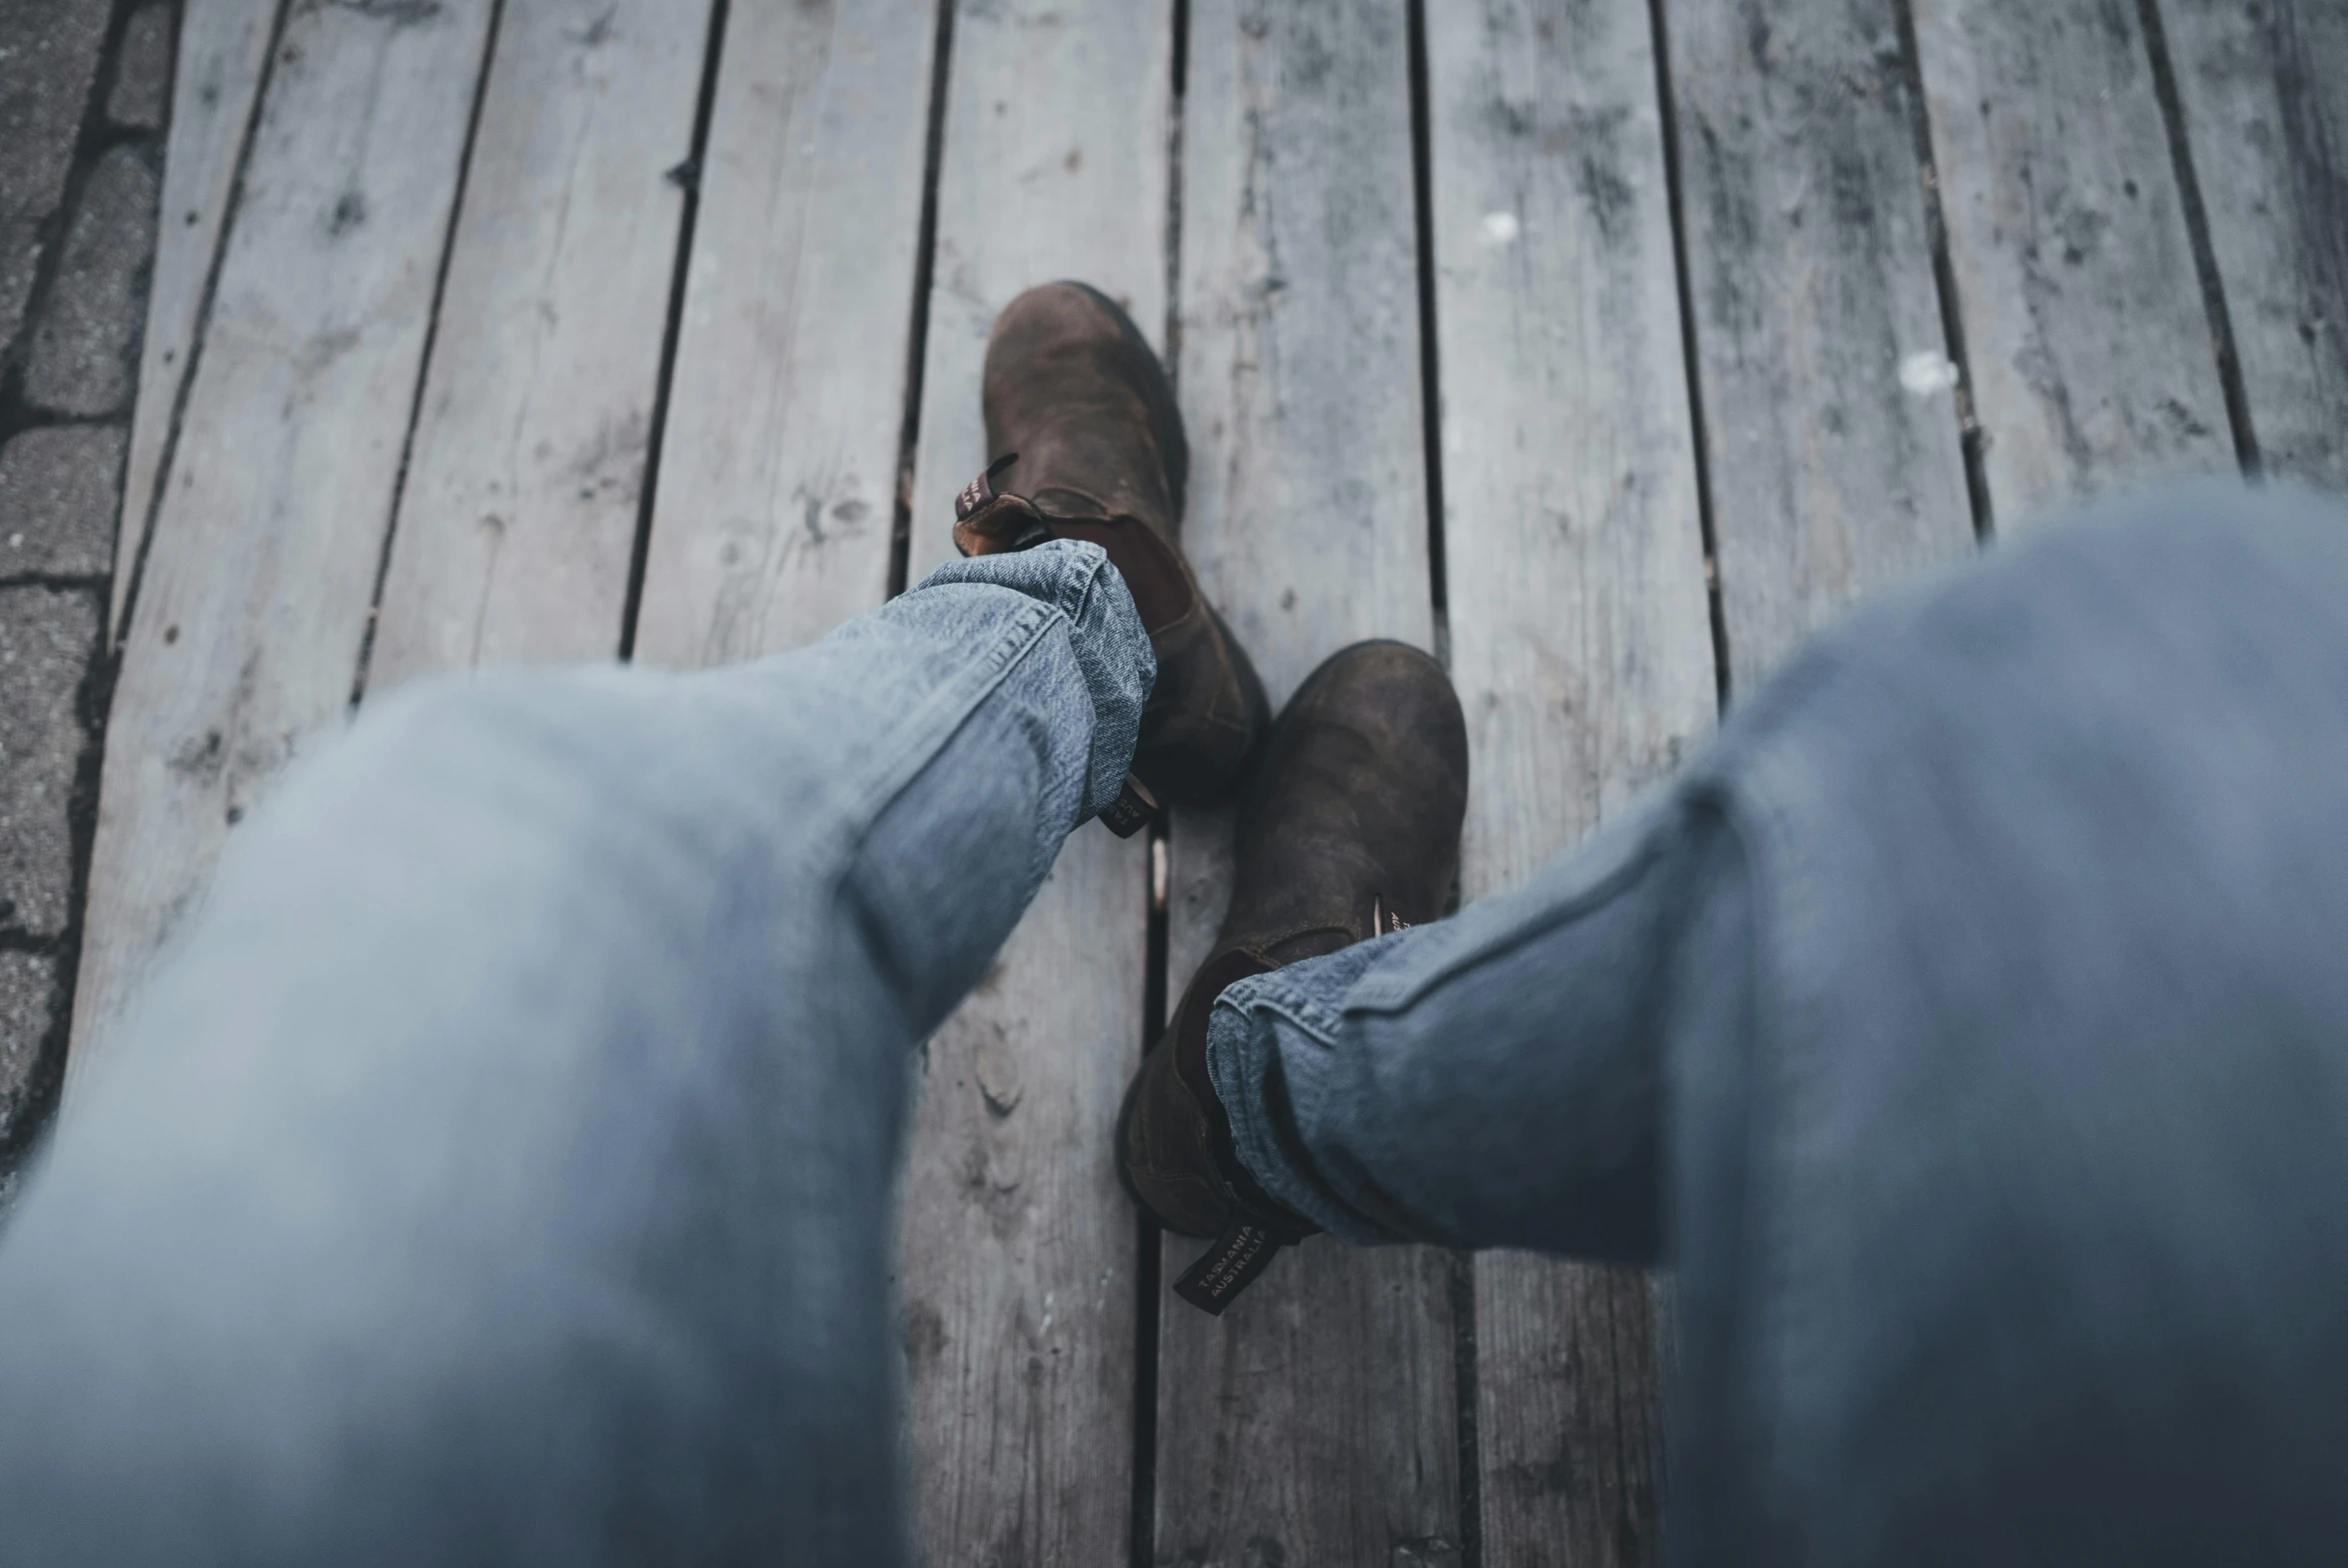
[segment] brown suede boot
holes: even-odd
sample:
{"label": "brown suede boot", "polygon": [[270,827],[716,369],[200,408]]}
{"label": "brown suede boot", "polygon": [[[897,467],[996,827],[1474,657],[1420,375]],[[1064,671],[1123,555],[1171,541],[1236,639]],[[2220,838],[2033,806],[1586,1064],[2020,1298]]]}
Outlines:
{"label": "brown suede boot", "polygon": [[1033,288],[1007,306],[995,323],[986,361],[982,396],[992,465],[958,498],[955,540],[965,556],[1028,548],[1049,538],[1085,539],[1102,546],[1129,586],[1158,659],[1158,680],[1145,712],[1133,772],[1141,784],[1103,818],[1121,834],[1135,831],[1159,804],[1214,804],[1233,790],[1266,727],[1268,705],[1246,658],[1202,597],[1176,542],[1188,457],[1170,383],[1149,344],[1118,305],[1087,285],[1064,282]]}
{"label": "brown suede boot", "polygon": [[1280,716],[1237,817],[1234,892],[1218,939],[1127,1093],[1116,1148],[1121,1173],[1134,1197],[1172,1231],[1218,1238],[1174,1287],[1185,1299],[1215,1314],[1262,1270],[1276,1250],[1315,1229],[1271,1198],[1243,1168],[1205,1066],[1207,1019],[1216,995],[1236,980],[1439,916],[1453,880],[1466,795],[1467,756],[1462,714],[1445,673],[1429,656],[1400,643],[1372,641],[1340,651],[1310,676]]}

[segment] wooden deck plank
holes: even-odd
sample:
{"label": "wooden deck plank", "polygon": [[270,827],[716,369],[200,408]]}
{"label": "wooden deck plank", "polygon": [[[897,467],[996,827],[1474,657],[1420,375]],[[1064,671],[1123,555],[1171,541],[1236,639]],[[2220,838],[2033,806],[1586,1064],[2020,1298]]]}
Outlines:
{"label": "wooden deck plank", "polygon": [[[1116,1105],[1142,1048],[1148,910],[1147,847],[1090,824],[1070,840],[1033,908],[978,991],[926,1048],[901,1212],[902,1287],[918,1532],[931,1562],[1102,1563],[1123,1560],[1130,1544],[1138,1221],[1113,1172]],[[1172,8],[1165,3],[1066,9],[1048,0],[1003,0],[961,10],[953,33],[914,499],[913,580],[950,556],[951,497],[987,461],[978,393],[987,334],[998,311],[1026,287],[1061,277],[1085,278],[1121,300],[1153,337],[1164,322]]]}
{"label": "wooden deck plank", "polygon": [[937,0],[874,0],[814,7],[778,0],[739,0],[732,6],[707,150],[635,651],[638,660],[684,667],[723,662],[801,646],[887,598],[920,229]]}
{"label": "wooden deck plank", "polygon": [[[1713,721],[1715,690],[1653,43],[1644,7],[1488,0],[1428,10],[1429,113],[1451,669],[1467,713],[1472,765],[1461,893],[1470,899],[1516,885],[1646,786],[1670,775]],[[1615,1564],[1659,1558],[1650,1296],[1643,1274],[1488,1252],[1475,1259],[1476,1402],[1483,1561]]]}
{"label": "wooden deck plank", "polygon": [[[1406,25],[1402,4],[1293,3],[1289,0],[1192,0],[1182,129],[1179,394],[1192,452],[1184,546],[1206,592],[1251,655],[1275,705],[1335,649],[1372,636],[1432,647]],[[1167,1296],[1161,1305],[1155,1540],[1159,1562],[1455,1563],[1460,1540],[1449,1256],[1429,1248],[1353,1251],[1319,1239],[1286,1256],[1220,1319]],[[1173,827],[1169,988],[1176,996],[1210,945],[1229,891],[1227,812],[1179,816]],[[1162,1271],[1171,1280],[1201,1243],[1169,1237]]]}
{"label": "wooden deck plank", "polygon": [[2348,10],[2329,0],[2267,0],[2255,7],[2233,0],[2162,0],[2161,6],[2198,187],[2208,214],[2211,247],[2226,300],[2251,425],[2263,470],[2336,489],[2348,488]]}
{"label": "wooden deck plank", "polygon": [[1671,0],[1666,20],[1693,342],[1731,690],[1748,691],[1806,636],[1863,593],[1972,550],[1974,534],[1911,116],[1913,107],[1893,0],[1819,0],[1793,7],[1762,0]]}
{"label": "wooden deck plank", "polygon": [[368,678],[370,694],[430,672],[520,661],[608,659],[618,653],[681,219],[682,191],[663,174],[690,154],[709,0],[508,0],[491,65],[383,591]]}
{"label": "wooden deck plank", "polygon": [[437,9],[301,7],[288,20],[257,135],[135,621],[128,634],[110,721],[69,1072],[78,1080],[153,957],[197,899],[230,828],[299,754],[343,726],[373,594],[486,38],[490,0],[445,0]]}
{"label": "wooden deck plank", "polygon": [[2012,533],[2091,493],[2186,469],[2231,469],[2234,459],[2215,354],[2142,33],[2133,7],[2106,0],[1951,0],[1917,9],[1918,48],[1989,493],[1997,531]]}
{"label": "wooden deck plank", "polygon": [[235,176],[282,0],[190,0],[180,22],[163,185],[137,395],[128,453],[109,620],[110,636],[119,636],[140,543],[146,532],[170,430],[197,333],[203,297],[231,203]]}

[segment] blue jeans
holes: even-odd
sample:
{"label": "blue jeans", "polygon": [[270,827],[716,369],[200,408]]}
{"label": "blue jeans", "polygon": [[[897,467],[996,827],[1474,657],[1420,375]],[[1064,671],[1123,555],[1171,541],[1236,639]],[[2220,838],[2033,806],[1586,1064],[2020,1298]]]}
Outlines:
{"label": "blue jeans", "polygon": [[810,650],[691,677],[622,669],[502,675],[394,697],[247,824],[197,924],[64,1119],[0,1243],[0,1562],[34,1565],[768,1562],[884,1564],[902,1560],[887,1211],[911,1049],[983,974],[1073,828],[1120,790],[1156,668],[1129,594],[1096,545],[1061,544],[958,563]]}
{"label": "blue jeans", "polygon": [[[1674,783],[1521,890],[1426,925],[1232,986],[1214,1013],[1209,1060],[1249,1167],[1268,1188],[1345,1240],[1423,1239],[1677,1263],[1684,1339],[1670,1488],[1672,1555],[1687,1563],[2330,1558],[2348,1513],[2348,520],[2307,501],[2206,488],[2081,522],[1884,601],[1813,644]],[[885,1563],[901,1552],[886,1317],[885,1208],[907,1052],[983,970],[1070,828],[1115,795],[1153,670],[1129,598],[1091,546],[964,562],[815,649],[727,673],[503,676],[390,703],[252,823],[191,936],[48,1151],[0,1248],[0,1549],[38,1563],[734,1560]]]}
{"label": "blue jeans", "polygon": [[1810,643],[1675,781],[1525,886],[1455,916],[1230,986],[1209,1023],[1209,1066],[1246,1164],[1276,1197],[1351,1241],[1418,1239],[1677,1265],[1681,1366],[1671,1418],[1668,1535],[1676,1562],[1785,1564],[2338,1562],[2348,1535],[2348,518],[2324,504],[2209,485],[2109,508],[1876,603]]}

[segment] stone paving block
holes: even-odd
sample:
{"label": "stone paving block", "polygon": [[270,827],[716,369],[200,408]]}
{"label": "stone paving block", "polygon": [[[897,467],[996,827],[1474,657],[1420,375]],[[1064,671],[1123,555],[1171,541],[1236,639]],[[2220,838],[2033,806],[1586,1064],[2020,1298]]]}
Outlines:
{"label": "stone paving block", "polygon": [[[50,1027],[57,961],[46,954],[0,951],[0,1140],[8,1139],[27,1110],[33,1074]],[[0,1188],[0,1206],[4,1206],[11,1192]]]}
{"label": "stone paving block", "polygon": [[164,125],[169,102],[173,56],[173,23],[169,4],[146,5],[131,16],[118,52],[116,77],[107,102],[107,117],[120,126],[154,131]]}
{"label": "stone paving block", "polygon": [[74,415],[99,416],[127,411],[136,381],[136,360],[154,249],[159,179],[145,152],[134,146],[119,146],[106,153],[91,174],[69,228],[54,289],[32,331],[24,394],[36,406]]}
{"label": "stone paving block", "polygon": [[7,920],[43,936],[61,931],[69,919],[72,844],[68,812],[71,789],[86,739],[76,711],[79,688],[96,649],[100,625],[96,590],[19,587],[0,591],[0,899],[7,900]]}
{"label": "stone paving block", "polygon": [[16,343],[39,261],[42,227],[59,206],[100,55],[111,5],[108,0],[0,0],[0,354]]}
{"label": "stone paving block", "polygon": [[0,449],[0,577],[35,573],[56,576],[103,576],[111,571],[126,433],[116,426],[60,426],[23,431]]}

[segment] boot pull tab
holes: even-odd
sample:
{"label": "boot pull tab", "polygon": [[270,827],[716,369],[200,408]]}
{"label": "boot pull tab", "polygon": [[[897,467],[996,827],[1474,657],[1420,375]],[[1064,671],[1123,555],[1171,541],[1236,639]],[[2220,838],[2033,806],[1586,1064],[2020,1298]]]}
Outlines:
{"label": "boot pull tab", "polygon": [[1025,551],[1051,538],[1050,528],[1036,508],[1025,498],[996,491],[994,480],[1019,460],[1016,452],[998,459],[957,494],[953,540],[963,557]]}
{"label": "boot pull tab", "polygon": [[1220,1315],[1230,1302],[1263,1272],[1285,1241],[1266,1228],[1241,1219],[1232,1219],[1212,1245],[1174,1282],[1174,1291],[1182,1299],[1212,1315]]}
{"label": "boot pull tab", "polygon": [[1157,798],[1135,774],[1129,772],[1119,796],[1099,813],[1100,819],[1114,834],[1122,838],[1132,836],[1150,823],[1163,809]]}
{"label": "boot pull tab", "polygon": [[983,473],[970,482],[958,495],[956,505],[956,518],[958,523],[967,519],[998,498],[993,482],[1015,464],[1020,456],[1016,451],[1005,454],[992,462]]}

